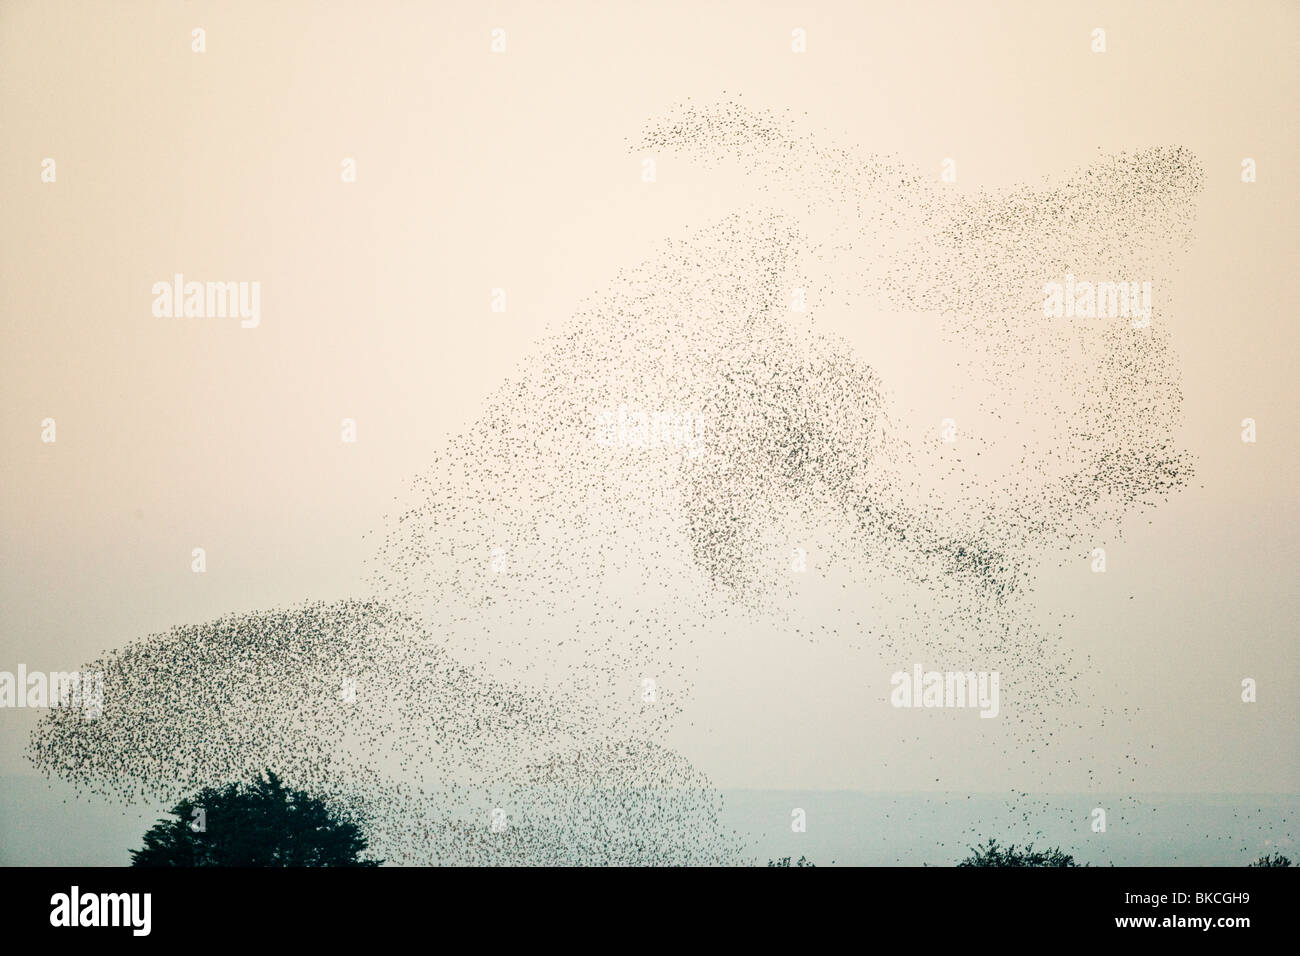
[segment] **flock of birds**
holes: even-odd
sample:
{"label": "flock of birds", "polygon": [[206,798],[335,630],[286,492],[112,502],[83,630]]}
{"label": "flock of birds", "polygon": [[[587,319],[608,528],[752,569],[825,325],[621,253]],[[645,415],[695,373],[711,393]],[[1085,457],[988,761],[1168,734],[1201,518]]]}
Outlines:
{"label": "flock of birds", "polygon": [[[746,861],[746,840],[725,827],[717,789],[664,741],[690,712],[696,656],[719,627],[775,622],[792,640],[844,639],[888,661],[1000,672],[1016,756],[1047,746],[1063,716],[1079,723],[1081,663],[1035,620],[1029,600],[1035,563],[1054,550],[1071,560],[1099,527],[1161,500],[1190,479],[1192,463],[1173,444],[1182,397],[1163,304],[1175,255],[1189,235],[1202,173],[1188,152],[1164,147],[1100,160],[1060,182],[995,193],[963,193],[886,158],[821,144],[792,121],[730,102],[685,106],[650,124],[632,149],[730,168],[754,182],[756,203],[665,243],[659,255],[623,272],[533,352],[489,400],[477,422],[447,445],[376,532],[368,600],[300,606],[172,629],[104,656],[104,717],[92,722],[52,709],[34,733],[29,755],[40,768],[89,788],[160,801],[274,768],[290,785],[324,795],[364,825],[375,854],[399,863],[721,863]],[[951,444],[903,425],[889,388],[855,346],[817,327],[818,309],[937,314],[960,353],[961,437]],[[1065,275],[1153,279],[1160,308],[1141,330],[1122,320],[1044,320],[1042,285]],[[807,606],[792,584],[792,553],[841,583],[842,606]],[[694,422],[694,440],[644,442],[633,425],[600,435],[601,424],[666,415]]]}

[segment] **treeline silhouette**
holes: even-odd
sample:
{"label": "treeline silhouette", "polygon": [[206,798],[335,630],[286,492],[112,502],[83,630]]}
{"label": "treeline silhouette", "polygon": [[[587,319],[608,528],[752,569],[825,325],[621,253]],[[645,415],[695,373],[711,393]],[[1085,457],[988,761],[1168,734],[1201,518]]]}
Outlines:
{"label": "treeline silhouette", "polygon": [[[220,788],[206,788],[176,804],[168,813],[172,819],[161,819],[144,834],[142,848],[130,851],[133,867],[376,867],[384,861],[365,857],[367,841],[358,822],[327,806],[322,800],[287,786],[269,769],[249,783],[233,783]],[[995,837],[983,844],[969,847],[970,854],[955,865],[959,867],[1079,867],[1073,856],[1057,848],[1036,850],[1032,844],[1001,846]],[[1293,862],[1278,850],[1249,862],[1250,867],[1291,867]],[[801,855],[796,861],[789,856],[767,860],[767,867],[816,867],[816,863]]]}

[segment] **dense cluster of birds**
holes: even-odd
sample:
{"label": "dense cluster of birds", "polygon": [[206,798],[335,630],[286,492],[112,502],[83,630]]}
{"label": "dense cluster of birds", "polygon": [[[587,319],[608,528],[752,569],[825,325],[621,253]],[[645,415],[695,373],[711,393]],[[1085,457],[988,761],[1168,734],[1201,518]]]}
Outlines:
{"label": "dense cluster of birds", "polygon": [[220,781],[252,779],[269,766],[362,825],[376,856],[402,863],[719,863],[733,860],[742,847],[720,824],[720,803],[707,780],[678,755],[649,741],[601,737],[583,701],[560,703],[528,687],[491,681],[453,660],[418,622],[374,602],[345,601],[223,618],[203,625],[179,627],[109,654],[87,667],[104,673],[104,716],[94,720],[73,709],[52,709],[32,739],[28,754],[38,766],[95,792],[169,803]]}
{"label": "dense cluster of birds", "polygon": [[[654,258],[627,269],[540,344],[409,488],[376,533],[368,599],[232,617],[151,637],[92,664],[105,672],[104,716],[95,722],[52,710],[34,734],[30,755],[44,770],[92,787],[159,800],[275,768],[291,786],[324,794],[365,820],[374,851],[395,862],[536,863],[718,863],[744,860],[744,843],[721,824],[721,799],[706,778],[663,742],[690,708],[694,655],[719,627],[776,621],[792,641],[830,637],[858,644],[888,662],[1002,672],[1005,717],[1022,754],[1050,745],[1057,722],[1077,704],[1081,665],[1031,611],[1032,570],[1047,552],[1087,549],[1097,528],[1162,499],[1189,480],[1192,463],[1174,445],[1181,400],[1165,299],[1177,249],[1188,239],[1202,172],[1186,150],[1162,148],[1101,160],[1060,182],[990,194],[961,192],[888,158],[821,144],[792,120],[725,102],[680,108],[649,125],[633,150],[676,154],[705,166],[728,163],[755,183],[756,203],[667,242]],[[937,313],[960,352],[961,438],[951,443],[916,433],[861,349],[818,327],[818,308]],[[1153,280],[1159,307],[1143,329],[1122,320],[1044,319],[1042,285],[1066,275]],[[840,586],[841,599],[809,608],[793,586],[792,558]]]}

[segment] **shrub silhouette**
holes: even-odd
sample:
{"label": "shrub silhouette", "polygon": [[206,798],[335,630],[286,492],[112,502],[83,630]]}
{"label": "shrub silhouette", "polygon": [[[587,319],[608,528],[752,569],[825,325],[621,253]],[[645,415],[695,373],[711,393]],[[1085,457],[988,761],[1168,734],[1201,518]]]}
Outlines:
{"label": "shrub silhouette", "polygon": [[130,851],[133,867],[374,867],[383,861],[360,859],[368,844],[357,824],[334,813],[322,801],[303,792],[285,788],[275,773],[268,771],[250,784],[238,783],[219,788],[205,788],[193,797],[181,800],[169,813],[177,819],[161,819],[143,836],[143,848]]}
{"label": "shrub silhouette", "polygon": [[1292,866],[1291,860],[1279,851],[1275,851],[1272,854],[1259,857],[1253,862],[1247,865],[1250,867],[1288,867]]}
{"label": "shrub silhouette", "polygon": [[1034,851],[1032,844],[1019,849],[1013,844],[1006,847],[1000,847],[995,839],[990,838],[987,844],[979,847],[970,847],[972,854],[957,864],[958,867],[1078,867],[1072,856],[1061,851],[1059,847],[1044,851]]}
{"label": "shrub silhouette", "polygon": [[792,864],[791,857],[787,856],[776,860],[769,860],[766,866],[773,867],[789,867],[793,866],[800,867],[814,867],[817,865],[802,855],[798,861]]}

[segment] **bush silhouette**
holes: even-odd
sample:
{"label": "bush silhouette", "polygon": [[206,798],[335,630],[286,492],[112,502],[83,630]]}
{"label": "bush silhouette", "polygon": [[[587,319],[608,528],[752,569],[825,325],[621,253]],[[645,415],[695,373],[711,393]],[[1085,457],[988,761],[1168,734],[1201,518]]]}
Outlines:
{"label": "bush silhouette", "polygon": [[1044,851],[1034,851],[1032,844],[1019,849],[1013,844],[1006,847],[1000,847],[995,839],[990,838],[987,844],[979,847],[971,847],[972,855],[957,863],[958,867],[1078,867],[1072,856],[1061,851],[1059,847]]}
{"label": "bush silhouette", "polygon": [[814,867],[817,865],[802,855],[796,863],[791,863],[791,857],[786,856],[777,860],[769,860],[766,866],[773,867],[789,867],[793,866],[800,867]]}
{"label": "bush silhouette", "polygon": [[284,787],[275,773],[268,771],[250,784],[238,783],[219,788],[205,788],[193,797],[181,800],[169,813],[177,819],[161,819],[143,836],[144,847],[130,852],[133,867],[374,867],[383,861],[360,859],[368,844],[356,823],[342,818],[316,797]]}
{"label": "bush silhouette", "polygon": [[1250,867],[1288,867],[1292,866],[1291,860],[1279,851],[1274,851],[1274,853],[1257,858],[1254,862],[1247,865]]}

